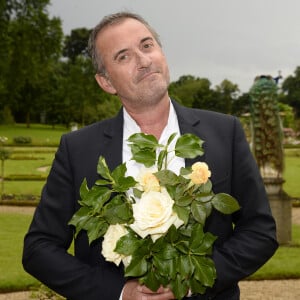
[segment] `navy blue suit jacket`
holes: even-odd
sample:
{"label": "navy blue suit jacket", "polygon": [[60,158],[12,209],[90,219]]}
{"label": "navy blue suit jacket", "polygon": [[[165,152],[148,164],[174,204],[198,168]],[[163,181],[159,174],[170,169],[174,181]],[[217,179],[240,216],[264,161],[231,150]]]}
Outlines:
{"label": "navy blue suit jacket", "polygon": [[[122,162],[123,115],[121,111],[115,118],[99,122],[63,136],[54,161],[31,225],[24,242],[23,265],[27,271],[54,290],[72,300],[118,300],[124,283],[123,269],[105,261],[101,254],[101,242],[94,242],[90,247],[85,232],[80,233],[75,242],[75,256],[66,253],[74,237],[73,228],[67,224],[78,207],[79,188],[85,177],[90,188],[98,178],[96,170],[99,155],[106,157],[108,166],[113,169]],[[237,282],[253,273],[271,257],[277,248],[275,225],[270,209],[262,180],[238,119],[232,116],[211,112],[183,107],[173,102],[178,117],[181,133],[193,133],[205,141],[204,146],[205,154],[195,160],[186,160],[187,166],[197,160],[204,161],[208,164],[212,174],[213,189],[215,193],[223,192],[231,194],[238,200],[241,207],[240,211],[232,215],[223,215],[214,211],[207,221],[206,229],[218,237],[213,250],[213,257],[217,272],[217,279],[214,287],[205,294],[190,299],[239,299],[239,291]]]}

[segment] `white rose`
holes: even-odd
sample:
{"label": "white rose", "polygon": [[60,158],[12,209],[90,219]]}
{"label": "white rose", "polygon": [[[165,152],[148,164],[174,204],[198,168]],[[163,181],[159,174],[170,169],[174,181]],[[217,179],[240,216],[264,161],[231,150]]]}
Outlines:
{"label": "white rose", "polygon": [[159,182],[157,178],[153,173],[157,172],[157,168],[142,168],[137,178],[139,185],[143,191],[147,192],[151,191],[155,191],[159,192],[161,189]]}
{"label": "white rose", "polygon": [[120,238],[128,233],[127,229],[123,226],[119,224],[114,224],[116,225],[110,225],[107,231],[104,236],[104,239],[102,245],[102,255],[105,257],[106,261],[114,262],[117,265],[119,265],[121,261],[126,257],[114,251],[116,247],[117,242]]}
{"label": "white rose", "polygon": [[170,227],[174,224],[177,228],[181,226],[184,222],[178,218],[177,214],[173,210],[173,206],[174,202],[171,198],[166,190],[163,188],[161,192],[151,191],[143,193],[143,194],[139,202],[132,205],[133,211],[134,223],[129,226],[140,236],[144,239],[147,235],[151,235],[153,242],[167,232]]}

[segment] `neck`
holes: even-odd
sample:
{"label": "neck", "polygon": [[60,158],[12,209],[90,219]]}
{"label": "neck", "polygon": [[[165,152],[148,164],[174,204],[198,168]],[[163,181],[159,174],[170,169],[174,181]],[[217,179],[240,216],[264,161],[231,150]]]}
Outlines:
{"label": "neck", "polygon": [[150,107],[144,107],[138,111],[134,110],[130,110],[130,108],[125,107],[129,115],[134,119],[141,129],[143,133],[154,135],[159,141],[160,135],[161,137],[162,132],[167,124],[168,120],[170,107],[170,103],[169,98],[166,98],[161,101]]}

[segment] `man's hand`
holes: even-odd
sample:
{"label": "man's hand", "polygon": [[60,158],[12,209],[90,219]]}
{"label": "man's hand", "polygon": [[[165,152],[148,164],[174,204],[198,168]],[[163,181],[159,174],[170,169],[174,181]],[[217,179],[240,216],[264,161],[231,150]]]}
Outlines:
{"label": "man's hand", "polygon": [[175,298],[171,290],[167,288],[162,287],[162,286],[155,292],[154,292],[145,286],[144,285],[140,285],[137,280],[129,280],[124,286],[123,291],[123,295],[122,300],[166,300],[175,299]]}

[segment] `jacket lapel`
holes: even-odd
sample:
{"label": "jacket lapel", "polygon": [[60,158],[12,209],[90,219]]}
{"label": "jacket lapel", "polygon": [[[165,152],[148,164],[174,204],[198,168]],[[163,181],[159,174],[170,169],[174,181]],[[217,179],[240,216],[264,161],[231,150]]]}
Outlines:
{"label": "jacket lapel", "polygon": [[103,147],[101,153],[105,157],[107,165],[111,170],[115,169],[118,165],[122,163],[122,155],[123,133],[123,112],[122,107],[118,114],[113,118],[105,121],[105,126],[103,132],[104,136],[103,137]]}
{"label": "jacket lapel", "polygon": [[[172,100],[172,103],[174,106],[177,116],[181,134],[190,133],[195,135],[202,139],[203,133],[202,135],[200,123],[201,121],[199,117],[195,114],[194,115],[193,110],[190,109],[180,105],[176,102]],[[205,161],[205,154],[201,155],[203,156],[199,156],[193,159],[186,159],[186,166],[190,166],[194,163],[198,161]]]}

